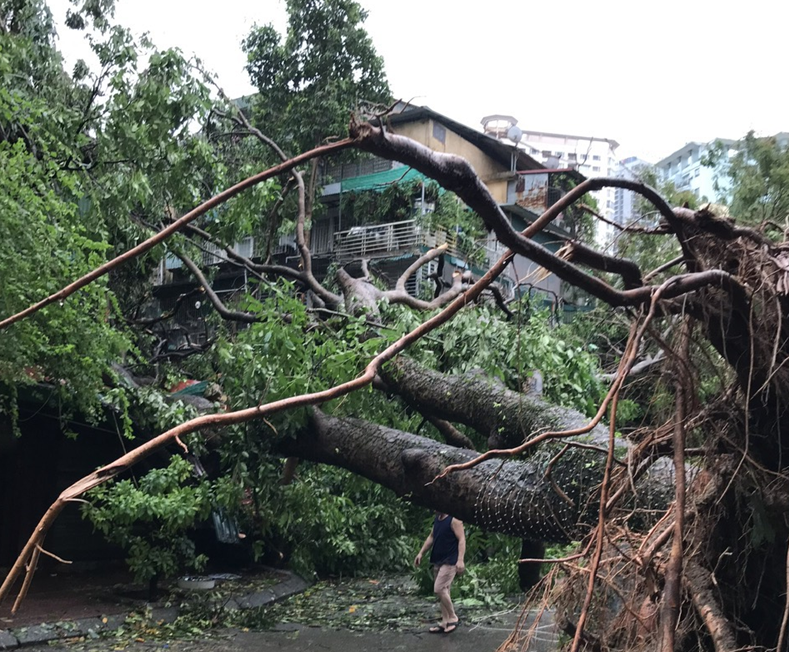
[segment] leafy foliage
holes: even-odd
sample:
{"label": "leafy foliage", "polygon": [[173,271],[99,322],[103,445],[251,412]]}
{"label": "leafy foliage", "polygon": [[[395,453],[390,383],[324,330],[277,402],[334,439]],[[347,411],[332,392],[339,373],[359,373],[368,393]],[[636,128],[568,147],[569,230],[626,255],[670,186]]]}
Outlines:
{"label": "leafy foliage", "polygon": [[[786,141],[775,137],[765,138],[756,137],[752,130],[734,146],[718,142],[708,158],[707,165],[720,165],[727,160],[725,178],[718,180],[719,189],[726,192],[730,211],[741,222],[753,225],[767,225],[768,223],[782,235],[786,231],[789,212],[789,148]],[[733,149],[737,152],[729,159],[729,149]]]}
{"label": "leafy foliage", "polygon": [[[602,392],[597,359],[590,348],[575,336],[571,328],[565,326],[554,328],[547,313],[539,312],[530,315],[530,308],[524,303],[514,322],[503,321],[497,310],[491,307],[480,307],[460,313],[452,322],[438,330],[439,342],[423,341],[415,347],[416,354],[423,363],[442,372],[463,373],[482,370],[515,391],[523,391],[535,370],[540,370],[544,380],[544,396],[549,402],[575,408],[587,413],[593,413]],[[397,309],[400,322],[407,325],[403,309]]]}
{"label": "leafy foliage", "polygon": [[90,493],[91,502],[83,507],[83,514],[108,540],[121,546],[128,552],[127,563],[138,581],[144,582],[159,576],[172,576],[184,569],[201,570],[207,560],[206,556],[196,554],[194,544],[188,533],[196,524],[206,519],[213,509],[232,508],[239,503],[237,489],[229,478],[220,478],[213,483],[195,480],[193,466],[182,457],[174,456],[167,467],[150,471],[137,482],[126,480],[98,487]]}
{"label": "leafy foliage", "polygon": [[247,70],[260,95],[254,103],[257,123],[266,125],[267,132],[290,154],[309,149],[321,143],[324,139],[346,133],[350,112],[357,109],[364,103],[388,103],[390,94],[381,59],[362,25],[368,13],[354,0],[287,0],[288,26],[284,40],[272,25],[256,26],[242,43],[248,58]]}
{"label": "leafy foliage", "polygon": [[[54,47],[54,31],[50,13],[42,2],[35,0],[5,2],[2,15],[7,27],[0,32],[0,179],[0,242],[3,315],[10,315],[69,283],[149,235],[144,221],[159,222],[173,208],[193,205],[205,192],[200,183],[212,163],[211,147],[191,133],[189,126],[206,115],[210,105],[208,90],[186,60],[176,51],[157,52],[146,42],[135,44],[129,32],[108,22],[112,2],[89,2],[71,12],[70,24],[81,29],[93,25],[87,36],[101,65],[95,74],[81,61],[70,76],[62,68],[62,59]],[[124,326],[121,313],[147,292],[147,281],[161,254],[161,248],[127,266],[120,274],[100,280],[63,303],[46,308],[8,331],[0,344],[0,383],[16,383],[46,380],[54,383],[69,405],[89,416],[97,414],[104,377],[111,374],[111,364],[137,352],[135,339]],[[149,56],[146,70],[138,70],[141,51]],[[111,290],[123,287],[118,296]]]}

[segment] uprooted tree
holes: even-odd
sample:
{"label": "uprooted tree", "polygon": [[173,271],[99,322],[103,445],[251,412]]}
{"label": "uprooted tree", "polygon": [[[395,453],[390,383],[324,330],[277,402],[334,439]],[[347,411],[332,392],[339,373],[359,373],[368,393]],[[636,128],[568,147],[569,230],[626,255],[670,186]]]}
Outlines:
{"label": "uprooted tree", "polygon": [[[78,86],[62,125],[72,124],[81,137],[71,151],[49,131],[30,128],[45,117],[46,101],[19,94],[2,97],[13,117],[2,125],[5,201],[58,246],[72,248],[69,260],[42,258],[33,298],[17,271],[1,324],[6,366],[34,364],[43,376],[64,359],[64,386],[101,369],[87,358],[120,359],[132,338],[111,323],[122,314],[135,326],[151,326],[153,320],[125,310],[140,298],[133,291],[107,308],[97,287],[144,277],[167,246],[182,261],[222,322],[246,324],[227,336],[188,351],[192,355],[218,351],[208,367],[219,370],[227,397],[223,408],[180,421],[66,489],[46,513],[0,589],[1,600],[21,581],[17,607],[30,586],[51,523],[66,506],[163,448],[200,447],[200,432],[214,442],[233,437],[235,425],[249,424],[235,450],[252,447],[251,438],[271,440],[271,453],[343,467],[417,503],[450,512],[471,523],[529,540],[581,541],[576,553],[560,560],[531,596],[552,601],[575,649],[785,649],[789,611],[786,582],[789,492],[783,461],[789,444],[783,424],[789,393],[787,362],[787,245],[708,209],[671,208],[647,185],[612,178],[584,181],[519,234],[468,164],[461,158],[435,152],[385,129],[385,120],[352,120],[348,137],[290,157],[240,112],[226,104],[218,117],[235,136],[265,149],[280,162],[198,203],[206,188],[233,175],[210,165],[211,150],[179,129],[194,111],[216,118],[202,87],[185,83],[173,90],[178,106],[151,101],[184,62],[171,53],[153,59],[150,70],[100,109],[95,104],[101,84]],[[320,282],[313,272],[308,237],[309,186],[301,175],[318,157],[354,150],[401,161],[455,193],[509,250],[480,280],[463,279],[433,300],[417,300],[403,290],[410,274],[443,251],[431,250],[405,272],[392,291],[375,287],[365,269],[361,279],[342,269]],[[448,373],[432,369],[424,337],[449,339],[452,323],[471,327],[466,319],[516,254],[522,254],[619,313],[630,325],[609,354],[616,364],[604,397],[590,418],[480,373]],[[670,240],[676,253],[653,270],[570,241],[557,256],[534,242],[533,236],[589,191],[611,185],[638,192],[660,212],[661,224],[639,236]],[[246,259],[229,246],[241,232],[230,222],[265,204],[291,213],[301,265],[296,269]],[[258,290],[228,305],[191,256],[208,243],[259,280]],[[662,405],[642,427],[620,435],[617,409],[645,361],[662,370],[649,389],[659,386]],[[158,106],[161,110],[147,150],[163,156],[144,166],[125,168],[139,153],[126,141],[109,139],[112,116],[128,125],[136,113]],[[394,428],[389,397],[433,426],[443,442]],[[4,37],[20,33],[47,64],[42,34],[25,31],[24,2],[5,15]],[[110,209],[126,215],[90,232],[85,225],[90,211],[106,217]],[[204,165],[211,168],[211,184],[173,185]],[[51,356],[20,348],[44,334],[54,346]],[[105,384],[100,377],[84,385],[77,407],[90,410],[90,393]],[[115,372],[116,391],[138,382],[123,369]],[[339,330],[352,342],[346,350],[329,348]],[[13,237],[24,242],[24,223],[8,220]],[[124,47],[124,32],[115,32],[106,47]],[[522,645],[530,632],[515,631],[510,643]],[[63,79],[47,68],[53,94]],[[62,282],[71,269],[83,275],[68,284]],[[380,302],[406,305],[399,314]],[[296,287],[305,301],[284,296]],[[229,202],[232,208],[218,217],[215,210]],[[21,56],[21,39],[9,56]],[[313,374],[293,374],[298,364]],[[156,150],[157,136],[168,149]]]}

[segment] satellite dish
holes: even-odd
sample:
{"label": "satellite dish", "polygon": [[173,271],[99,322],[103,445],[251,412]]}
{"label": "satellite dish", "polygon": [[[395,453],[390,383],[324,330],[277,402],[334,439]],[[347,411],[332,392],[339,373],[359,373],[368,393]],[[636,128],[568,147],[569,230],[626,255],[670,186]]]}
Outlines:
{"label": "satellite dish", "polygon": [[516,144],[519,143],[523,135],[523,131],[518,127],[516,125],[512,125],[507,132],[507,138]]}

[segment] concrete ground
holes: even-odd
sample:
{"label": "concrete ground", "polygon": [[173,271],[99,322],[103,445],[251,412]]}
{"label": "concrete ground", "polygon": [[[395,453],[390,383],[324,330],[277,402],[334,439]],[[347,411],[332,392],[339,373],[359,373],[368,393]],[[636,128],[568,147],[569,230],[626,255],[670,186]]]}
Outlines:
{"label": "concrete ground", "polygon": [[[511,636],[523,614],[518,600],[497,601],[486,605],[477,600],[455,602],[461,625],[452,634],[431,634],[427,631],[439,615],[434,597],[419,594],[410,576],[393,576],[377,579],[356,578],[319,583],[311,587],[295,576],[282,574],[272,586],[270,578],[232,582],[221,589],[222,597],[205,594],[207,600],[186,600],[114,615],[38,625],[30,612],[27,623],[16,622],[17,629],[0,630],[0,650],[15,648],[31,652],[84,652],[169,650],[174,652],[291,651],[312,649],[322,652],[362,652],[373,650],[491,652],[495,650],[549,652],[558,648],[550,614],[545,614],[529,646]],[[42,610],[53,605],[48,598],[35,608],[31,603],[29,611],[42,615]],[[82,614],[78,599],[70,607]],[[109,600],[101,600],[101,608],[114,603]],[[91,600],[85,600],[95,609],[98,605]]]}
{"label": "concrete ground", "polygon": [[[381,650],[401,650],[405,652],[492,652],[498,649],[506,642],[512,631],[512,627],[461,626],[456,631],[448,635],[403,631],[359,632],[300,626],[265,632],[249,632],[226,630],[217,632],[210,638],[203,640],[173,640],[166,642],[132,642],[119,648],[113,646],[112,640],[102,640],[65,646],[61,645],[24,648],[30,652],[93,652],[115,650],[124,650],[128,652],[149,652],[153,650],[167,650],[171,652],[276,652],[300,652],[306,650],[325,652],[377,652]],[[527,650],[538,652],[549,652],[556,649],[554,639],[537,636],[543,641],[534,640]],[[506,650],[522,650],[517,643]]]}

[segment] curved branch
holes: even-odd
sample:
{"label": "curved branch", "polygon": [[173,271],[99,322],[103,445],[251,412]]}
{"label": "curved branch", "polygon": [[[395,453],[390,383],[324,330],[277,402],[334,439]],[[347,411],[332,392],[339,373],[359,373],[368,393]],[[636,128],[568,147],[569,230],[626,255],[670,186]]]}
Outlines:
{"label": "curved branch", "polygon": [[[307,276],[303,270],[299,270],[283,265],[256,263],[248,258],[239,254],[230,247],[221,242],[203,229],[193,225],[189,225],[184,229],[195,234],[223,249],[229,259],[257,274],[272,274],[300,282],[311,289]],[[320,286],[322,291],[319,296],[328,305],[333,308],[342,304],[343,298],[331,292]]]}
{"label": "curved branch", "polygon": [[186,255],[174,253],[183,263],[195,277],[202,287],[204,292],[217,312],[224,320],[237,321],[245,323],[255,323],[259,321],[259,317],[250,313],[229,310],[220,299],[196,264]]}
{"label": "curved branch", "polygon": [[[637,375],[644,372],[653,365],[663,361],[665,357],[665,352],[662,348],[653,356],[649,356],[637,363],[633,365],[628,374],[628,377]],[[612,381],[616,378],[616,373],[608,373],[606,374],[601,374],[600,378],[605,381]]]}
{"label": "curved branch", "polygon": [[[312,271],[312,264],[311,253],[307,244],[305,235],[306,205],[306,190],[302,173],[294,168],[290,170],[292,179],[296,182],[298,189],[298,211],[296,228],[297,244],[302,261],[303,274],[302,281],[322,300],[326,303],[335,306],[339,304],[338,297],[324,288],[317,280]],[[242,111],[237,107],[237,117],[233,118],[236,123],[244,126],[249,133],[276,152],[283,162],[287,160],[286,154],[274,141],[252,125]],[[224,92],[220,90],[221,95],[227,100]],[[315,167],[313,166],[313,177],[315,173]]]}
{"label": "curved branch", "polygon": [[457,270],[453,275],[453,281],[452,285],[448,290],[429,301],[419,299],[408,294],[405,289],[399,290],[396,289],[383,292],[382,297],[394,304],[403,304],[417,310],[430,311],[444,306],[467,289],[470,284],[466,273],[461,274]]}
{"label": "curved branch", "polygon": [[445,243],[427,252],[410,265],[401,275],[396,282],[395,289],[397,291],[406,292],[406,284],[410,277],[415,273],[425,264],[445,253],[448,248],[448,243]]}
{"label": "curved branch", "polygon": [[126,262],[148,251],[194,220],[210,211],[245,190],[273,177],[293,169],[298,165],[315,157],[344,150],[353,144],[352,139],[345,139],[318,147],[246,179],[216,195],[177,220],[155,235],[129,250],[96,268],[53,294],[21,311],[0,321],[0,331],[49,305],[66,298]]}
{"label": "curved branch", "polygon": [[[622,225],[603,216],[586,204],[581,203],[576,205],[576,207],[588,213],[603,222],[624,233],[635,233],[647,235],[664,235],[671,232],[666,229],[665,224],[656,228],[650,228],[636,227],[629,225]],[[636,217],[630,224],[636,223],[642,217]],[[676,213],[676,209],[673,211]]]}
{"label": "curved branch", "polygon": [[643,282],[640,268],[634,262],[627,259],[611,257],[603,254],[577,241],[570,241],[566,244],[569,249],[568,260],[579,262],[591,268],[604,272],[613,273],[621,276],[626,290],[643,286]]}
{"label": "curved branch", "polygon": [[422,414],[430,424],[434,426],[444,439],[447,444],[462,449],[475,450],[475,446],[471,439],[461,432],[453,425],[449,422],[430,415]]}
{"label": "curved branch", "polygon": [[510,320],[514,319],[514,313],[509,308],[500,288],[495,284],[490,286],[489,290],[492,295],[497,306],[505,315],[506,319]]}
{"label": "curved branch", "polygon": [[[648,304],[652,288],[641,288],[619,292],[603,281],[586,273],[575,265],[558,257],[531,239],[564,210],[588,192],[608,187],[620,187],[638,192],[654,203],[678,236],[685,252],[687,247],[681,238],[681,222],[655,190],[641,183],[627,180],[601,177],[584,181],[569,192],[547,210],[521,234],[515,231],[501,208],[468,162],[460,156],[435,152],[407,138],[385,132],[367,123],[353,123],[350,130],[359,148],[387,158],[398,160],[433,178],[446,188],[456,193],[466,204],[480,215],[487,227],[495,232],[498,239],[513,252],[524,256],[570,283],[613,306]],[[695,268],[693,256],[686,250],[685,258],[691,271]]]}
{"label": "curved branch", "polygon": [[664,263],[645,275],[643,279],[644,281],[648,281],[655,276],[683,262],[683,256],[679,256],[665,263]]}

